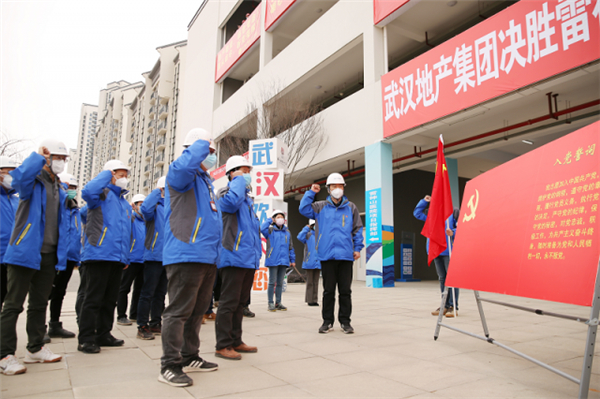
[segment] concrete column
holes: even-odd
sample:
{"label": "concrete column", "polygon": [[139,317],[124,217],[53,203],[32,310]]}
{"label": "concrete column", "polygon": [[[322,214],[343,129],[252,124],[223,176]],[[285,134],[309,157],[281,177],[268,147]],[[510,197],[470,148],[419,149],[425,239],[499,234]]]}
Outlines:
{"label": "concrete column", "polygon": [[365,148],[365,189],[366,193],[365,206],[366,217],[365,238],[367,264],[366,269],[366,281],[367,287],[379,288],[384,287],[393,287],[395,283],[394,256],[393,196],[392,148],[390,143],[377,142]]}
{"label": "concrete column", "polygon": [[265,31],[265,18],[267,11],[267,1],[262,1],[260,5],[261,9],[261,16],[260,27],[261,31],[260,44],[260,52],[259,71],[268,63],[272,60],[273,48],[273,34],[269,32]]}
{"label": "concrete column", "polygon": [[451,158],[446,158],[446,162],[448,173],[451,190],[453,207],[456,208],[460,208],[459,195],[459,189],[458,168],[458,164],[457,159]]}

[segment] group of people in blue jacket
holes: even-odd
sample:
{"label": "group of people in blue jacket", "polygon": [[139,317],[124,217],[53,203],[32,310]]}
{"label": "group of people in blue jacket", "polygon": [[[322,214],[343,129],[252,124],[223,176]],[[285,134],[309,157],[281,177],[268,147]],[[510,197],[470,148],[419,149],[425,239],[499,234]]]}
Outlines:
{"label": "group of people in blue jacket", "polygon": [[[284,212],[276,210],[262,226],[254,210],[251,194],[251,163],[242,156],[231,156],[226,163],[227,186],[215,192],[208,170],[217,164],[216,151],[209,131],[196,127],[185,136],[182,153],[170,166],[167,174],[147,197],[137,193],[129,203],[127,199],[130,168],[118,160],[108,161],[101,172],[82,188],[81,197],[87,204],[80,209],[77,203],[77,182],[71,175],[63,174],[68,153],[64,143],[54,139],[47,140],[19,166],[6,157],[0,157],[1,212],[0,262],[2,266],[2,311],[0,315],[0,373],[11,375],[25,373],[27,368],[15,355],[17,344],[16,322],[28,295],[27,328],[27,350],[23,363],[44,363],[61,361],[61,357],[45,346],[45,335],[67,338],[76,335],[64,329],[59,318],[68,280],[78,264],[81,281],[77,297],[78,351],[90,354],[99,353],[102,346],[121,346],[124,342],[111,334],[117,307],[117,324],[130,324],[133,318],[138,326],[138,339],[153,339],[155,334],[162,334],[163,353],[158,381],[180,388],[194,383],[187,373],[218,370],[218,365],[201,358],[199,333],[205,312],[210,306],[217,270],[221,279],[221,292],[215,325],[216,341],[215,357],[239,361],[244,353],[255,353],[259,349],[242,342],[242,320],[262,254],[261,232],[267,240],[266,266],[270,269],[268,297],[270,311],[287,309],[281,302],[282,283],[288,266],[295,267],[295,254]],[[311,306],[317,305],[319,272],[323,277],[323,323],[317,332],[326,333],[333,329],[336,288],[339,293],[339,320],[343,333],[354,333],[350,324],[352,268],[363,247],[362,225],[357,207],[344,196],[345,181],[340,174],[332,173],[325,182],[329,194],[324,200],[314,201],[322,188],[316,183],[304,194],[299,212],[311,220],[297,237],[305,246],[303,267],[308,270],[306,301]],[[128,318],[126,300],[133,284],[134,292]],[[50,322],[46,326],[46,311],[50,300]],[[168,292],[169,302],[165,309],[165,296]]]}

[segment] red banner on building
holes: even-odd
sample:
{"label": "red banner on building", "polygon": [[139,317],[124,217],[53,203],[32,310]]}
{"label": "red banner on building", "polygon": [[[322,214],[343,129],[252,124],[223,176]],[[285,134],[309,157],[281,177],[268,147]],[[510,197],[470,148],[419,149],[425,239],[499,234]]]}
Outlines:
{"label": "red banner on building", "polygon": [[266,8],[265,23],[265,30],[268,32],[279,19],[297,0],[267,0]]}
{"label": "red banner on building", "polygon": [[600,0],[550,0],[546,1],[521,1],[385,75],[381,78],[385,138],[505,94],[563,72],[591,62],[600,58]]}
{"label": "red banner on building", "polygon": [[600,253],[600,121],[590,125],[487,172],[468,182],[466,186],[446,284],[450,286],[586,306],[591,306]]}
{"label": "red banner on building", "polygon": [[411,0],[373,0],[374,16],[374,24],[377,25],[381,23],[385,19]]}
{"label": "red banner on building", "polygon": [[257,42],[261,35],[260,18],[261,13],[260,10],[261,7],[257,7],[234,34],[217,55],[216,64],[215,81],[219,82],[224,76],[233,66],[237,62],[241,59],[252,46]]}

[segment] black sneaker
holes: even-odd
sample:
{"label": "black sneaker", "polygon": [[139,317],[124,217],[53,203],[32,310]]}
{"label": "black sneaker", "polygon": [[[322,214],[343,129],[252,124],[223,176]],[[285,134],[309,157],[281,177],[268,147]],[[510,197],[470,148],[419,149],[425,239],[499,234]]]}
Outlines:
{"label": "black sneaker", "polygon": [[124,344],[124,340],[115,338],[115,337],[110,334],[107,335],[107,336],[100,339],[96,339],[96,344],[99,346],[112,347],[121,346]]}
{"label": "black sneaker", "polygon": [[333,331],[333,325],[330,323],[325,322],[319,329],[318,332],[322,334],[329,333],[327,332]]}
{"label": "black sneaker", "polygon": [[275,305],[276,310],[283,311],[287,311],[287,306],[286,308],[283,304],[279,303]]}
{"label": "black sneaker", "polygon": [[161,324],[157,324],[159,325],[150,326],[149,328],[150,332],[156,335],[161,335],[161,332],[162,328]]}
{"label": "black sneaker", "polygon": [[183,372],[207,372],[214,371],[218,369],[218,364],[206,361],[199,357],[195,357],[183,363],[182,364],[182,368]]}
{"label": "black sneaker", "polygon": [[249,307],[245,307],[243,310],[243,316],[251,318],[255,317],[255,313],[250,310]]}
{"label": "black sneaker", "polygon": [[176,387],[185,387],[193,385],[193,380],[183,372],[181,366],[174,366],[162,369],[158,377],[158,381]]}
{"label": "black sneaker", "polygon": [[120,325],[129,326],[127,325],[132,325],[132,321],[126,317],[119,317],[117,320],[117,324]]}
{"label": "black sneaker", "polygon": [[102,350],[101,349],[96,343],[90,342],[84,342],[83,344],[79,344],[77,348],[79,352],[80,351],[81,351],[85,353],[92,354],[98,353]]}
{"label": "black sneaker", "polygon": [[347,334],[353,334],[354,332],[354,331],[353,327],[349,324],[341,324],[341,328],[344,333]]}
{"label": "black sneaker", "polygon": [[151,340],[155,339],[154,334],[149,330],[151,329],[147,326],[140,326],[142,327],[138,327],[138,331],[137,336],[138,339],[147,340]]}

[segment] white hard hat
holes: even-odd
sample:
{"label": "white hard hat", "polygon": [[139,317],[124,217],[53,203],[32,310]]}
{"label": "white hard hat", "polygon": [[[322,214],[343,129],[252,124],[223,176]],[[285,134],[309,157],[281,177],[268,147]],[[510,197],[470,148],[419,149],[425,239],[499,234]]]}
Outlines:
{"label": "white hard hat", "polygon": [[103,170],[109,170],[113,171],[118,170],[125,170],[129,172],[130,170],[131,169],[120,160],[110,160],[105,163]]}
{"label": "white hard hat", "polygon": [[78,182],[76,178],[72,175],[68,173],[64,172],[58,175],[58,176],[61,182],[66,184],[70,186],[78,186]]}
{"label": "white hard hat", "polygon": [[311,226],[315,224],[316,223],[314,219],[309,219],[309,226]]}
{"label": "white hard hat", "polygon": [[208,131],[204,129],[200,128],[194,128],[187,133],[184,139],[183,146],[185,148],[191,145],[198,140],[204,140],[210,142],[210,148],[216,150],[212,142],[212,134]]}
{"label": "white hard hat", "polygon": [[133,203],[142,202],[145,200],[146,196],[143,194],[137,194],[133,196],[132,201]]}
{"label": "white hard hat", "polygon": [[326,186],[328,186],[331,184],[343,184],[345,187],[345,181],[342,175],[338,173],[333,173],[329,175],[326,182]]}
{"label": "white hard hat", "polygon": [[273,211],[271,215],[271,218],[274,219],[276,215],[280,214],[285,217],[285,213],[283,211],[277,209],[273,210]]}
{"label": "white hard hat", "polygon": [[252,169],[252,166],[250,162],[244,157],[239,155],[234,155],[236,156],[232,156],[227,160],[226,165],[226,173],[228,173],[232,170],[241,167],[246,166]]}
{"label": "white hard hat", "polygon": [[167,177],[163,176],[158,179],[158,180],[156,188],[165,188],[166,178]]}
{"label": "white hard hat", "polygon": [[17,163],[13,160],[6,156],[0,156],[0,168],[17,168]]}
{"label": "white hard hat", "polygon": [[58,155],[69,156],[69,153],[67,149],[65,144],[61,141],[51,138],[47,139],[46,139],[41,143],[40,147],[46,147],[49,151],[51,155]]}

